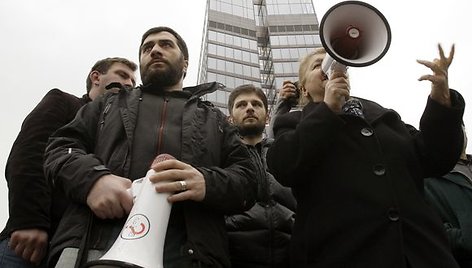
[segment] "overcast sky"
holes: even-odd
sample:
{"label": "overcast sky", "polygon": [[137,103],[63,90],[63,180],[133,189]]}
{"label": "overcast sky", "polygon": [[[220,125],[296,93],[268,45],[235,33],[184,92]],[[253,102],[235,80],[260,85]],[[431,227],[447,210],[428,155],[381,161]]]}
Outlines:
{"label": "overcast sky", "polygon": [[[6,159],[24,118],[50,89],[58,88],[78,96],[85,94],[85,78],[91,66],[99,59],[111,56],[120,56],[138,62],[138,48],[141,36],[149,28],[162,25],[169,26],[181,34],[189,46],[190,64],[185,85],[194,85],[197,80],[198,64],[206,0],[139,0],[135,1],[113,0],[85,0],[75,1],[53,0],[0,0],[0,78],[4,100],[0,108],[0,121],[2,125],[0,144],[0,175],[4,173]],[[450,86],[460,91],[468,102],[472,97],[472,83],[469,62],[472,58],[472,39],[470,38],[467,17],[471,15],[468,1],[458,0],[439,1],[434,0],[397,1],[371,0],[366,2],[378,8],[388,20],[392,31],[392,43],[387,55],[376,64],[362,68],[349,68],[352,95],[371,99],[388,108],[392,108],[399,112],[405,122],[417,126],[430,90],[430,83],[416,81],[421,75],[431,73],[428,69],[416,63],[416,59],[433,60],[437,55],[437,42],[442,43],[447,53],[452,43],[456,43],[456,55],[449,72]],[[3,175],[0,178],[0,224],[2,229],[8,217],[7,185]],[[330,7],[341,1],[329,0],[313,0],[319,21]],[[467,106],[464,120],[466,125],[471,125],[472,110]]]}

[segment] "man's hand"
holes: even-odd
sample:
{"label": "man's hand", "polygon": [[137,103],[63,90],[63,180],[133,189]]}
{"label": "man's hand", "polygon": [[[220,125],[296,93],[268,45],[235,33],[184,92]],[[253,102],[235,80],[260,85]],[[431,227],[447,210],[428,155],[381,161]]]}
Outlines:
{"label": "man's hand", "polygon": [[173,159],[153,164],[151,168],[157,172],[149,178],[151,182],[156,183],[155,188],[157,192],[168,192],[172,193],[168,199],[169,202],[174,202],[188,200],[201,201],[205,198],[206,189],[205,180],[202,173],[190,165],[187,164],[178,160]]}
{"label": "man's hand", "polygon": [[133,205],[133,198],[127,189],[131,187],[132,181],[126,178],[110,174],[101,177],[96,181],[87,197],[87,204],[97,217],[103,219],[108,219],[121,218],[129,214]]}
{"label": "man's hand", "polygon": [[25,260],[37,265],[39,264],[46,255],[47,251],[48,243],[48,235],[46,231],[39,229],[25,229],[23,230],[17,230],[12,232],[9,243],[9,247],[19,256]]}
{"label": "man's hand", "polygon": [[451,106],[449,86],[448,83],[448,69],[453,59],[456,46],[452,45],[451,50],[447,59],[444,54],[443,50],[440,44],[438,44],[438,48],[440,57],[439,59],[434,59],[433,62],[422,60],[417,60],[417,62],[429,68],[433,71],[433,75],[425,75],[421,76],[418,80],[420,81],[427,80],[432,82],[431,89],[430,97],[434,100],[444,105],[449,107]]}

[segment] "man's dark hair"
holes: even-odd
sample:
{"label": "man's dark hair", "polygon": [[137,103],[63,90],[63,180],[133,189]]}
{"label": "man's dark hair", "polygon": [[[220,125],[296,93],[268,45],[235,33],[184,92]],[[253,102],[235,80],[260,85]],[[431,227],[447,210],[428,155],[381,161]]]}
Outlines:
{"label": "man's dark hair", "polygon": [[125,65],[131,69],[134,73],[137,69],[137,65],[133,62],[127,59],[119,57],[110,57],[98,61],[94,64],[87,76],[86,81],[86,85],[87,93],[89,93],[92,87],[92,82],[90,76],[91,72],[97,71],[102,74],[106,74],[113,64],[117,63],[121,63]]}
{"label": "man's dark hair", "polygon": [[172,34],[177,40],[177,44],[182,53],[183,53],[184,59],[188,61],[189,57],[187,45],[183,39],[177,32],[172,29],[168,27],[162,26],[158,26],[160,27],[155,27],[148,30],[143,34],[141,42],[139,49],[139,60],[141,56],[141,48],[145,39],[146,39],[149,35],[161,32],[168,32]]}
{"label": "man's dark hair", "polygon": [[266,112],[268,112],[268,101],[266,96],[262,89],[254,86],[255,85],[250,84],[246,84],[237,87],[233,89],[229,96],[228,101],[228,110],[230,114],[231,115],[232,115],[232,111],[234,104],[235,100],[239,95],[249,93],[254,93],[260,98],[264,105]]}

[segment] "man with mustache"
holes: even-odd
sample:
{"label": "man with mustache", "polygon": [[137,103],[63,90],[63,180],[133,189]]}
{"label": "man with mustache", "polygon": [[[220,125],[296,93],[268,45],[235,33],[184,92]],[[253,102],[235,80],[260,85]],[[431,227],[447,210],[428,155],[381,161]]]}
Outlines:
{"label": "man with mustache", "polygon": [[259,163],[260,168],[257,173],[258,185],[258,193],[255,206],[241,214],[237,214],[226,217],[226,225],[229,236],[231,263],[233,268],[265,268],[288,267],[289,263],[289,244],[295,217],[296,202],[289,188],[281,186],[268,171],[265,156],[272,140],[264,138],[263,134],[268,118],[268,104],[267,97],[261,89],[249,84],[237,87],[231,93],[228,101],[229,119],[238,129],[242,142],[246,144],[250,151],[254,162]]}
{"label": "man with mustache", "polygon": [[45,267],[45,262],[49,239],[55,231],[63,212],[67,208],[67,203],[61,191],[51,190],[46,181],[43,169],[43,154],[49,137],[52,133],[72,120],[81,106],[105,93],[107,86],[111,83],[115,83],[132,88],[135,84],[135,73],[137,65],[127,59],[118,57],[109,57],[98,61],[93,65],[86,79],[86,93],[80,98],[62,91],[56,88],[49,91],[28,115],[23,122],[21,129],[12,147],[7,163],[5,174],[9,189],[9,218],[5,227],[0,234],[0,267]]}
{"label": "man with mustache", "polygon": [[240,141],[235,128],[228,123],[224,114],[208,102],[202,101],[200,97],[224,86],[216,82],[183,89],[183,82],[187,69],[189,56],[186,44],[178,33],[167,27],[154,27],[144,33],[139,50],[142,86],[132,90],[121,89],[118,93],[109,95],[84,107],[72,123],[58,131],[51,139],[46,152],[45,174],[57,185],[63,188],[75,206],[68,210],[51,245],[51,261],[59,257],[56,267],[72,267],[88,260],[96,260],[108,250],[119,235],[133,204],[132,196],[127,191],[132,181],[144,177],[155,156],[165,153],[176,157],[150,166],[157,174],[150,178],[157,192],[171,193],[167,201],[172,203],[172,209],[165,238],[163,259],[164,267],[230,267],[224,221],[224,215],[242,212],[254,204],[257,186],[254,174],[257,167],[250,159],[249,151]]}

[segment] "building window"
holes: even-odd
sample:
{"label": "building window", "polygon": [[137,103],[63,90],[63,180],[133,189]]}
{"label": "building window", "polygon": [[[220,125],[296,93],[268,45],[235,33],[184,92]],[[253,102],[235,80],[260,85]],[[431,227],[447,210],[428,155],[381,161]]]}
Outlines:
{"label": "building window", "polygon": [[216,64],[216,59],[212,58],[209,57],[208,60],[208,68],[212,69],[216,69],[217,65]]}

